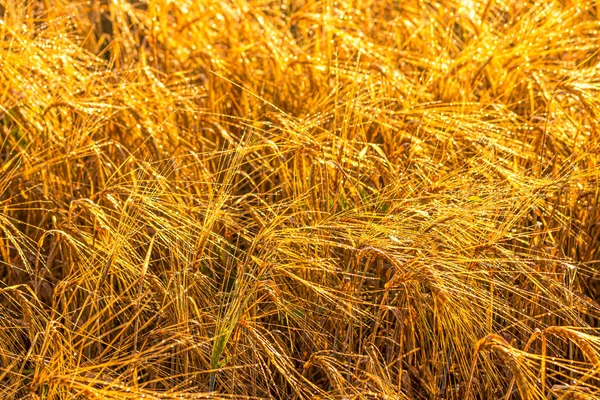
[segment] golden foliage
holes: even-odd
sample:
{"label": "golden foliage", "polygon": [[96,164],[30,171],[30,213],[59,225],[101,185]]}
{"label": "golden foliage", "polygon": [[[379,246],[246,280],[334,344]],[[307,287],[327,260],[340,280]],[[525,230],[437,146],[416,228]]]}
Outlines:
{"label": "golden foliage", "polygon": [[5,399],[185,399],[208,398],[589,399],[600,396],[600,282],[599,135],[600,97],[600,5],[595,1],[383,0],[143,0],[0,0],[0,398]]}

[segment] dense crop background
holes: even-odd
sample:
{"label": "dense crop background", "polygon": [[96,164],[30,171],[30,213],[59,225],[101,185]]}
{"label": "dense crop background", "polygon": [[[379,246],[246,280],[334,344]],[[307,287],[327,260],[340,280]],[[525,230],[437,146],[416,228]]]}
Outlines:
{"label": "dense crop background", "polygon": [[600,397],[600,269],[600,139],[600,4],[595,1],[451,0],[248,0],[0,0],[0,399],[194,399],[198,398],[357,399],[592,399]]}

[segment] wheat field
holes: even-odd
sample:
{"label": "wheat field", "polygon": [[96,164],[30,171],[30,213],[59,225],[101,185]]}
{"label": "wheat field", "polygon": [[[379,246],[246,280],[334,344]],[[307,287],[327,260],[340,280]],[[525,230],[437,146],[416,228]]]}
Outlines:
{"label": "wheat field", "polygon": [[0,399],[74,399],[595,399],[600,397],[600,1],[567,0],[0,0]]}

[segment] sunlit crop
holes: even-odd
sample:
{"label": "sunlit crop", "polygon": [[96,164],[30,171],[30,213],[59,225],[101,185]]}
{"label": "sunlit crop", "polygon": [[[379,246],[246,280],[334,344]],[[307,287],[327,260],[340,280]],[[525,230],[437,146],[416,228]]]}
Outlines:
{"label": "sunlit crop", "polygon": [[594,399],[600,397],[600,55],[600,4],[595,1],[449,0],[144,0],[0,0],[0,399],[8,399],[472,399]]}

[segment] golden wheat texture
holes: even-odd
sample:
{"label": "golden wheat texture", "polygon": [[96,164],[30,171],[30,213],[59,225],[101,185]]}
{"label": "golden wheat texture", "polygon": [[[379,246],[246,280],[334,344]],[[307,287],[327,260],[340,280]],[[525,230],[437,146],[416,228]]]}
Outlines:
{"label": "golden wheat texture", "polygon": [[594,399],[600,397],[600,185],[600,5],[597,1],[449,0],[0,0],[0,399],[26,399]]}

